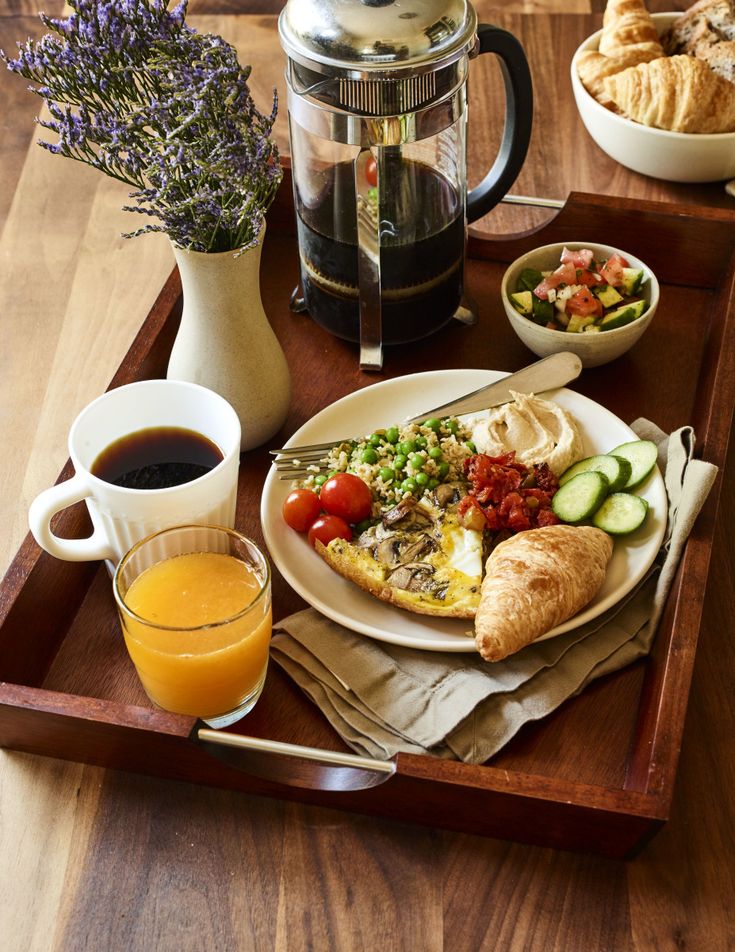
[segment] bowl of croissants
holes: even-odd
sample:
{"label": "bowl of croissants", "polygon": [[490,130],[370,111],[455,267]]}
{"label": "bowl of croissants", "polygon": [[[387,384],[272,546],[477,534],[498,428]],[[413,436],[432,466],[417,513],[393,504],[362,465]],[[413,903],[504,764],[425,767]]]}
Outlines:
{"label": "bowl of croissants", "polygon": [[642,0],[607,0],[602,29],[588,38],[577,50],[571,63],[571,80],[577,107],[586,129],[602,150],[628,169],[663,180],[679,182],[713,182],[735,177],[735,0],[700,0],[683,13],[650,14]]}

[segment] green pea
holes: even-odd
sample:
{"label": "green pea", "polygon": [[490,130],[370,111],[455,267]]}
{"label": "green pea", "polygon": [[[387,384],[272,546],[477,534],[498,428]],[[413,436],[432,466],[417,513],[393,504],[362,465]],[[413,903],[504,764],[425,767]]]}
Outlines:
{"label": "green pea", "polygon": [[407,456],[401,453],[394,455],[393,464],[395,470],[402,470],[405,466],[407,462]]}
{"label": "green pea", "polygon": [[428,454],[430,458],[438,461],[441,460],[443,455],[440,447],[436,446],[429,449]]}
{"label": "green pea", "polygon": [[425,457],[418,453],[413,453],[409,459],[409,464],[412,469],[417,470],[422,469],[425,462]]}
{"label": "green pea", "polygon": [[429,479],[428,485],[428,489],[431,490],[435,489],[439,484],[439,480],[433,477]]}
{"label": "green pea", "polygon": [[387,482],[391,481],[395,479],[395,473],[393,469],[389,467],[382,467],[379,471],[379,476],[383,482]]}
{"label": "green pea", "polygon": [[422,435],[418,435],[415,440],[417,448],[424,449],[427,447],[427,441],[426,437]]}
{"label": "green pea", "polygon": [[401,489],[405,492],[414,493],[417,487],[417,484],[413,478],[407,478],[402,481],[401,485]]}
{"label": "green pea", "polygon": [[323,475],[317,475],[314,480],[315,485],[321,487],[327,480],[327,476]]}
{"label": "green pea", "polygon": [[444,478],[449,472],[449,464],[445,461],[438,464],[438,473],[440,479]]}
{"label": "green pea", "polygon": [[424,472],[419,472],[414,477],[415,481],[418,486],[426,487],[429,482],[429,476]]}
{"label": "green pea", "polygon": [[447,419],[444,425],[446,430],[451,434],[456,434],[459,428],[458,420],[452,419]]}
{"label": "green pea", "polygon": [[476,454],[477,450],[475,445],[473,441],[469,440],[465,442],[465,446],[469,449],[471,453]]}
{"label": "green pea", "polygon": [[378,191],[377,187],[372,187],[368,188],[367,193],[368,200],[372,203],[378,203]]}
{"label": "green pea", "polygon": [[407,457],[416,450],[416,443],[412,440],[408,440],[406,441],[402,441],[399,446],[400,452]]}
{"label": "green pea", "polygon": [[383,441],[383,437],[378,433],[373,433],[369,438],[369,442],[372,446],[377,448],[381,445]]}
{"label": "green pea", "polygon": [[361,456],[361,460],[363,463],[372,464],[376,463],[378,458],[377,454],[372,447],[368,447],[362,451]]}
{"label": "green pea", "polygon": [[423,426],[432,430],[437,433],[441,426],[441,421],[436,418],[430,418],[424,421]]}
{"label": "green pea", "polygon": [[385,437],[389,443],[394,444],[398,443],[399,437],[399,430],[396,426],[391,426],[386,430]]}

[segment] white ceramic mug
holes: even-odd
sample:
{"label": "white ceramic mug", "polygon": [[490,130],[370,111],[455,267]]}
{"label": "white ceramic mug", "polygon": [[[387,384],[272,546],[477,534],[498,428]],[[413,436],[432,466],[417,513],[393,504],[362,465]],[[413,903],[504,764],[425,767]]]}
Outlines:
{"label": "white ceramic mug", "polygon": [[[233,528],[235,519],[241,431],[238,417],[231,405],[217,393],[192,383],[170,380],[151,380],[133,383],[108,391],[88,405],[73,422],[68,439],[69,452],[76,473],[73,477],[42,492],[32,503],[29,512],[30,529],[39,545],[57,558],[73,561],[105,559],[114,566],[137,541],[154,532],[180,524],[215,524]],[[114,442],[137,431],[157,427],[179,427],[202,434],[216,445],[223,455],[222,461],[204,475],[183,484],[161,489],[134,489],[118,486],[93,475],[91,468],[98,456]],[[63,539],[52,533],[50,521],[53,514],[80,501],[85,500],[95,530],[89,538]]]}

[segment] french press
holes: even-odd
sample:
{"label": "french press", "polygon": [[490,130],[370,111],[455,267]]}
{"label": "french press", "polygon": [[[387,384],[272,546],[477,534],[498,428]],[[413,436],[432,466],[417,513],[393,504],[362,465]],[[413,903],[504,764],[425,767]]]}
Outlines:
{"label": "french press", "polygon": [[[427,336],[446,324],[461,308],[467,222],[481,217],[500,201],[520,171],[528,147],[532,118],[532,89],[529,68],[521,46],[509,32],[479,23],[468,0],[289,0],[279,18],[279,37],[286,53],[289,127],[303,303],[313,320],[337,336],[360,343],[360,367],[381,369],[384,345],[404,343]],[[466,194],[467,75],[470,58],[489,51],[498,55],[504,77],[506,110],[503,136],[497,157],[481,184]]]}

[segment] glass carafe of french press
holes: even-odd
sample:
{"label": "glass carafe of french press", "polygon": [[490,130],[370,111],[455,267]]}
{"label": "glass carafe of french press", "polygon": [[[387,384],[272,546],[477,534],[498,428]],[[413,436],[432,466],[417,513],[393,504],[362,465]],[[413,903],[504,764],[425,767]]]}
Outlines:
{"label": "glass carafe of french press", "polygon": [[[486,213],[502,198],[519,173],[527,151],[532,119],[532,90],[528,64],[518,40],[504,30],[478,23],[475,11],[466,0],[289,0],[279,19],[280,40],[286,52],[290,143],[303,299],[312,319],[332,333],[360,344],[360,365],[367,370],[382,367],[383,345],[417,340],[439,329],[456,314],[462,298],[466,224]],[[470,58],[485,51],[498,54],[505,84],[506,111],[503,137],[496,160],[481,183],[467,195],[466,186],[467,75]]]}

